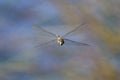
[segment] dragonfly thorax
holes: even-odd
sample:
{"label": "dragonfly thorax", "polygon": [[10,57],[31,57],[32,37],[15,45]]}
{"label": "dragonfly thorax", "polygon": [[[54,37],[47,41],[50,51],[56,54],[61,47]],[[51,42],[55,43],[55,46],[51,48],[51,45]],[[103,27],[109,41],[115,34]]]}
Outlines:
{"label": "dragonfly thorax", "polygon": [[58,36],[57,38],[57,42],[61,47],[64,43],[64,39],[62,37]]}

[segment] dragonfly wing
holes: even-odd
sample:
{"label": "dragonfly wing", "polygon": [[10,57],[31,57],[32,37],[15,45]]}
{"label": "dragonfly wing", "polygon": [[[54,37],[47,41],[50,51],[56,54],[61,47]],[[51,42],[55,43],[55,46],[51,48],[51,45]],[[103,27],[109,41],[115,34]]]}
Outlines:
{"label": "dragonfly wing", "polygon": [[38,26],[34,26],[32,27],[35,33],[34,34],[33,39],[36,44],[42,44],[50,41],[57,38],[56,35]]}
{"label": "dragonfly wing", "polygon": [[80,29],[78,28],[82,28],[86,26],[87,24],[85,21],[84,23],[77,25],[77,27],[72,30],[68,32],[64,35],[62,36],[65,37],[69,35],[78,30]]}
{"label": "dragonfly wing", "polygon": [[41,34],[43,34],[47,36],[51,36],[56,38],[56,35],[53,33],[46,30],[42,28],[37,26],[33,26],[32,28],[34,28],[32,29],[40,33]]}
{"label": "dragonfly wing", "polygon": [[85,43],[83,43],[75,41],[68,39],[64,39],[65,43],[65,45],[69,45],[67,44],[71,45],[84,46],[91,46],[89,44]]}
{"label": "dragonfly wing", "polygon": [[35,48],[41,48],[46,46],[55,41],[57,40],[55,38],[54,40],[50,40],[50,41],[40,44],[36,46],[33,47]]}

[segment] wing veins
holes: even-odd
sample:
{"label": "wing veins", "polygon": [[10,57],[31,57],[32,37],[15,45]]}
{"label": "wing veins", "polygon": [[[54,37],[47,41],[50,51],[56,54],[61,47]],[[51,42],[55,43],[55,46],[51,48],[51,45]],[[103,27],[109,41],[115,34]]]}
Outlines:
{"label": "wing veins", "polygon": [[40,29],[45,32],[53,36],[53,37],[57,37],[56,36],[55,34],[44,29],[40,27],[38,28],[34,26],[33,25],[34,30],[36,28],[38,31]]}
{"label": "wing veins", "polygon": [[89,46],[89,44],[79,42],[68,39],[63,39],[66,40],[67,43],[68,41],[77,45],[82,46]]}
{"label": "wing veins", "polygon": [[86,24],[85,22],[81,24],[80,25],[74,29],[70,31],[64,35],[62,36],[64,37],[75,31],[79,28],[80,28],[81,25],[82,26]]}
{"label": "wing veins", "polygon": [[56,40],[57,39],[52,39],[54,40],[51,40],[47,42],[40,44],[34,47],[35,48],[39,48],[44,46]]}

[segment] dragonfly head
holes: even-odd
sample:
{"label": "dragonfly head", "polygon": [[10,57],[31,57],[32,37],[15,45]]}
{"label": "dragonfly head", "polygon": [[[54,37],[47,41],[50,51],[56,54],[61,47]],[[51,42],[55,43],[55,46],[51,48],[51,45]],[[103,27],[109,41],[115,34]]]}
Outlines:
{"label": "dragonfly head", "polygon": [[57,37],[62,37],[58,35],[57,35]]}

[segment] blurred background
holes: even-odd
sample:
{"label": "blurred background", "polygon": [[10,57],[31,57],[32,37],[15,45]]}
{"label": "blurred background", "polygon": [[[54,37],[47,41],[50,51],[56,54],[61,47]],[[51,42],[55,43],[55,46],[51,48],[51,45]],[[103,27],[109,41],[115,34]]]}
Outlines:
{"label": "blurred background", "polygon": [[[0,0],[0,80],[120,80],[120,36],[120,0],[62,0]],[[71,34],[66,37],[69,39],[89,44],[91,46],[80,46],[67,44],[67,42],[62,47],[56,44],[58,42],[53,42],[41,49],[39,48],[35,48],[33,47],[49,40],[54,39],[49,34],[39,31],[39,27],[42,27],[51,32],[55,34],[63,35],[68,32],[75,28],[77,24],[82,24],[84,21],[87,25],[80,28]],[[36,31],[31,28],[36,25],[38,28]]]}

